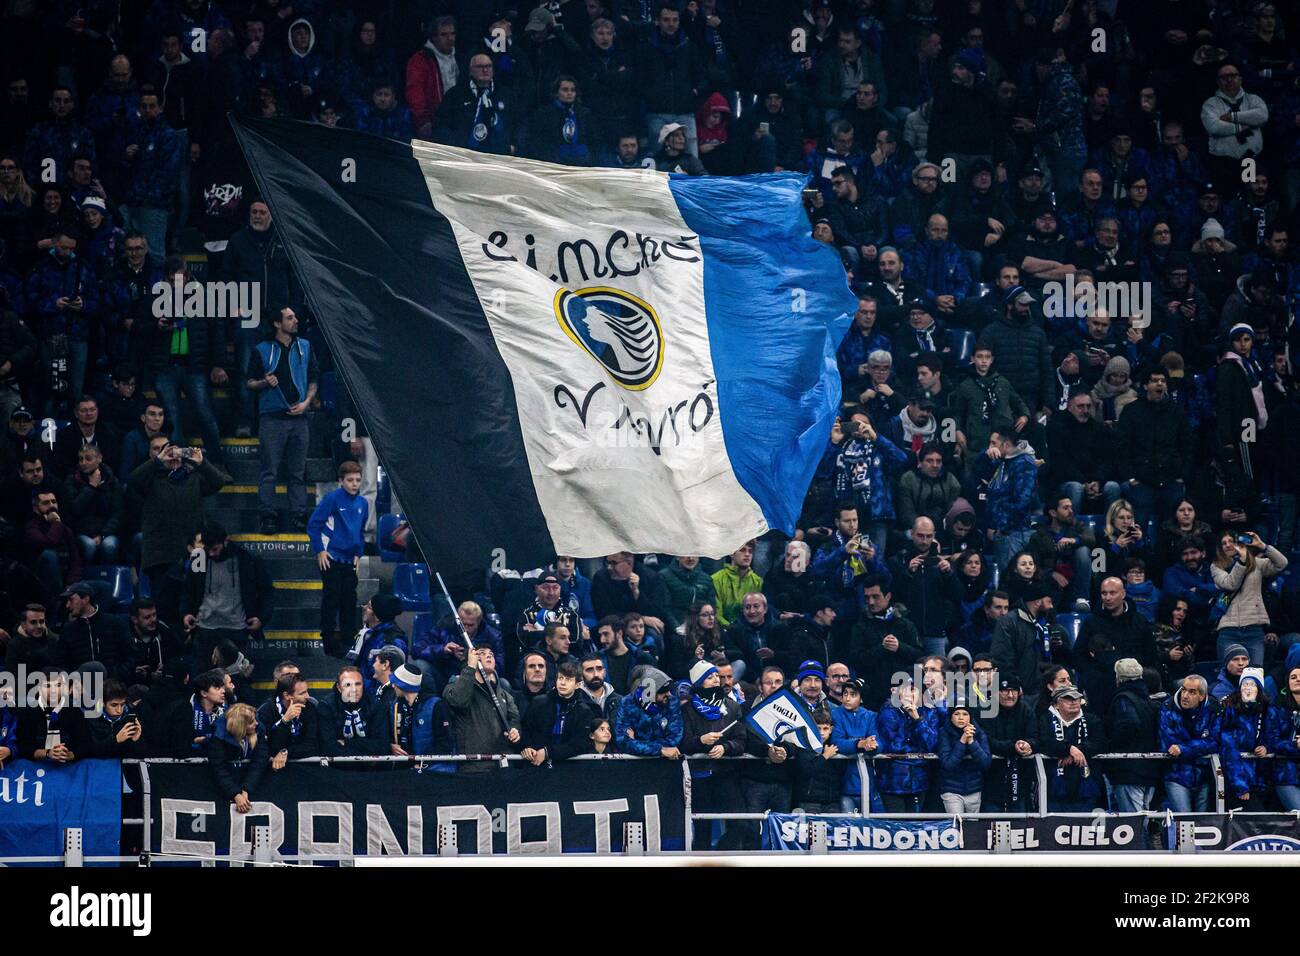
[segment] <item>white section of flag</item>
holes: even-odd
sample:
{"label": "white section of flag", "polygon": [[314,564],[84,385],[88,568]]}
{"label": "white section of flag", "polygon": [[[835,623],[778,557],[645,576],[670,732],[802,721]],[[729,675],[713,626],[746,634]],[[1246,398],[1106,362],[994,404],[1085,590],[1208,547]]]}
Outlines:
{"label": "white section of flag", "polygon": [[[620,550],[722,556],[768,529],[758,504],[738,483],[725,449],[705,312],[702,251],[678,212],[664,173],[575,168],[501,157],[417,141],[413,146],[436,209],[448,218],[500,353],[511,374],[525,447],[538,500],[559,553],[591,558]],[[604,288],[653,309],[662,329],[662,367],[647,387],[626,388],[556,319],[556,292]],[[590,257],[585,281],[571,245],[561,257],[562,244],[590,240],[597,258],[629,271],[658,247],[663,255],[636,275],[597,276]],[[640,354],[621,349],[608,331],[602,333],[626,367]],[[657,435],[660,453],[656,455],[645,436]],[[530,251],[536,256],[537,271],[524,263]],[[519,261],[496,261],[511,254]]]}

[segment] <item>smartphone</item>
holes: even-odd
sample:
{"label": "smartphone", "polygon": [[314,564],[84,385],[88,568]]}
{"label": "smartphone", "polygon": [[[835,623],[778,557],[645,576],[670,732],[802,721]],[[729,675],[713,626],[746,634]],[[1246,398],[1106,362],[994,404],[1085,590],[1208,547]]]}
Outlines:
{"label": "smartphone", "polygon": [[180,454],[181,458],[185,460],[195,460],[195,449],[191,447],[182,447]]}
{"label": "smartphone", "polygon": [[759,123],[757,128],[762,134],[766,135],[770,133],[770,123],[765,121]]}
{"label": "smartphone", "polygon": [[1235,538],[1236,543],[1242,545],[1250,545],[1254,542],[1252,536],[1247,534],[1237,534]]}
{"label": "smartphone", "polygon": [[811,187],[802,190],[802,194],[805,199],[811,201],[816,197],[819,191],[818,189]]}

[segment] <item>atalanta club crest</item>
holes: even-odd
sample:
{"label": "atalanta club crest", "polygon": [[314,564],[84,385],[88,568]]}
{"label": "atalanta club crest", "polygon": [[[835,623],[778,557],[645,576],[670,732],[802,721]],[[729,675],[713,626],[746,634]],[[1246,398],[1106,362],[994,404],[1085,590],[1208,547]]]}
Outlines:
{"label": "atalanta club crest", "polygon": [[554,298],[554,310],[558,321],[568,337],[601,365],[615,382],[625,389],[636,391],[647,389],[657,378],[663,366],[664,341],[661,323],[654,309],[642,299],[624,291],[607,287],[591,287],[573,291],[561,288]]}

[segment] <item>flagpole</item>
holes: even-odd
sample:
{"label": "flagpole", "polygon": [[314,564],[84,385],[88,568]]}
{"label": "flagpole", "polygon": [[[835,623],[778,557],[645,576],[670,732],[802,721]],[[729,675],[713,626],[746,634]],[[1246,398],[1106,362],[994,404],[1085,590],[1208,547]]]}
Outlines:
{"label": "flagpole", "polygon": [[[486,673],[480,661],[475,657],[475,664],[477,672],[488,692],[493,704],[507,734],[511,729],[504,707]],[[436,572],[435,576],[451,610],[451,614],[457,625],[468,652],[473,652],[475,648],[451,598],[440,572]]]}

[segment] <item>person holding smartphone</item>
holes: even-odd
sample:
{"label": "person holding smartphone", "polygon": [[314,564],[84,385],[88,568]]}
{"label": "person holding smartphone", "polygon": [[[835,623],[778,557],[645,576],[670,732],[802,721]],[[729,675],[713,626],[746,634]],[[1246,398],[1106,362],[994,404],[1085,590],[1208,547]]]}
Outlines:
{"label": "person holding smartphone", "polygon": [[1252,666],[1261,666],[1264,661],[1265,646],[1269,640],[1270,618],[1262,597],[1265,582],[1279,575],[1288,566],[1288,558],[1274,547],[1266,543],[1253,531],[1239,533],[1228,531],[1220,535],[1218,553],[1211,568],[1211,575],[1219,593],[1212,607],[1211,616],[1219,615],[1217,626],[1217,655],[1222,658],[1228,645],[1239,644],[1248,649]]}

